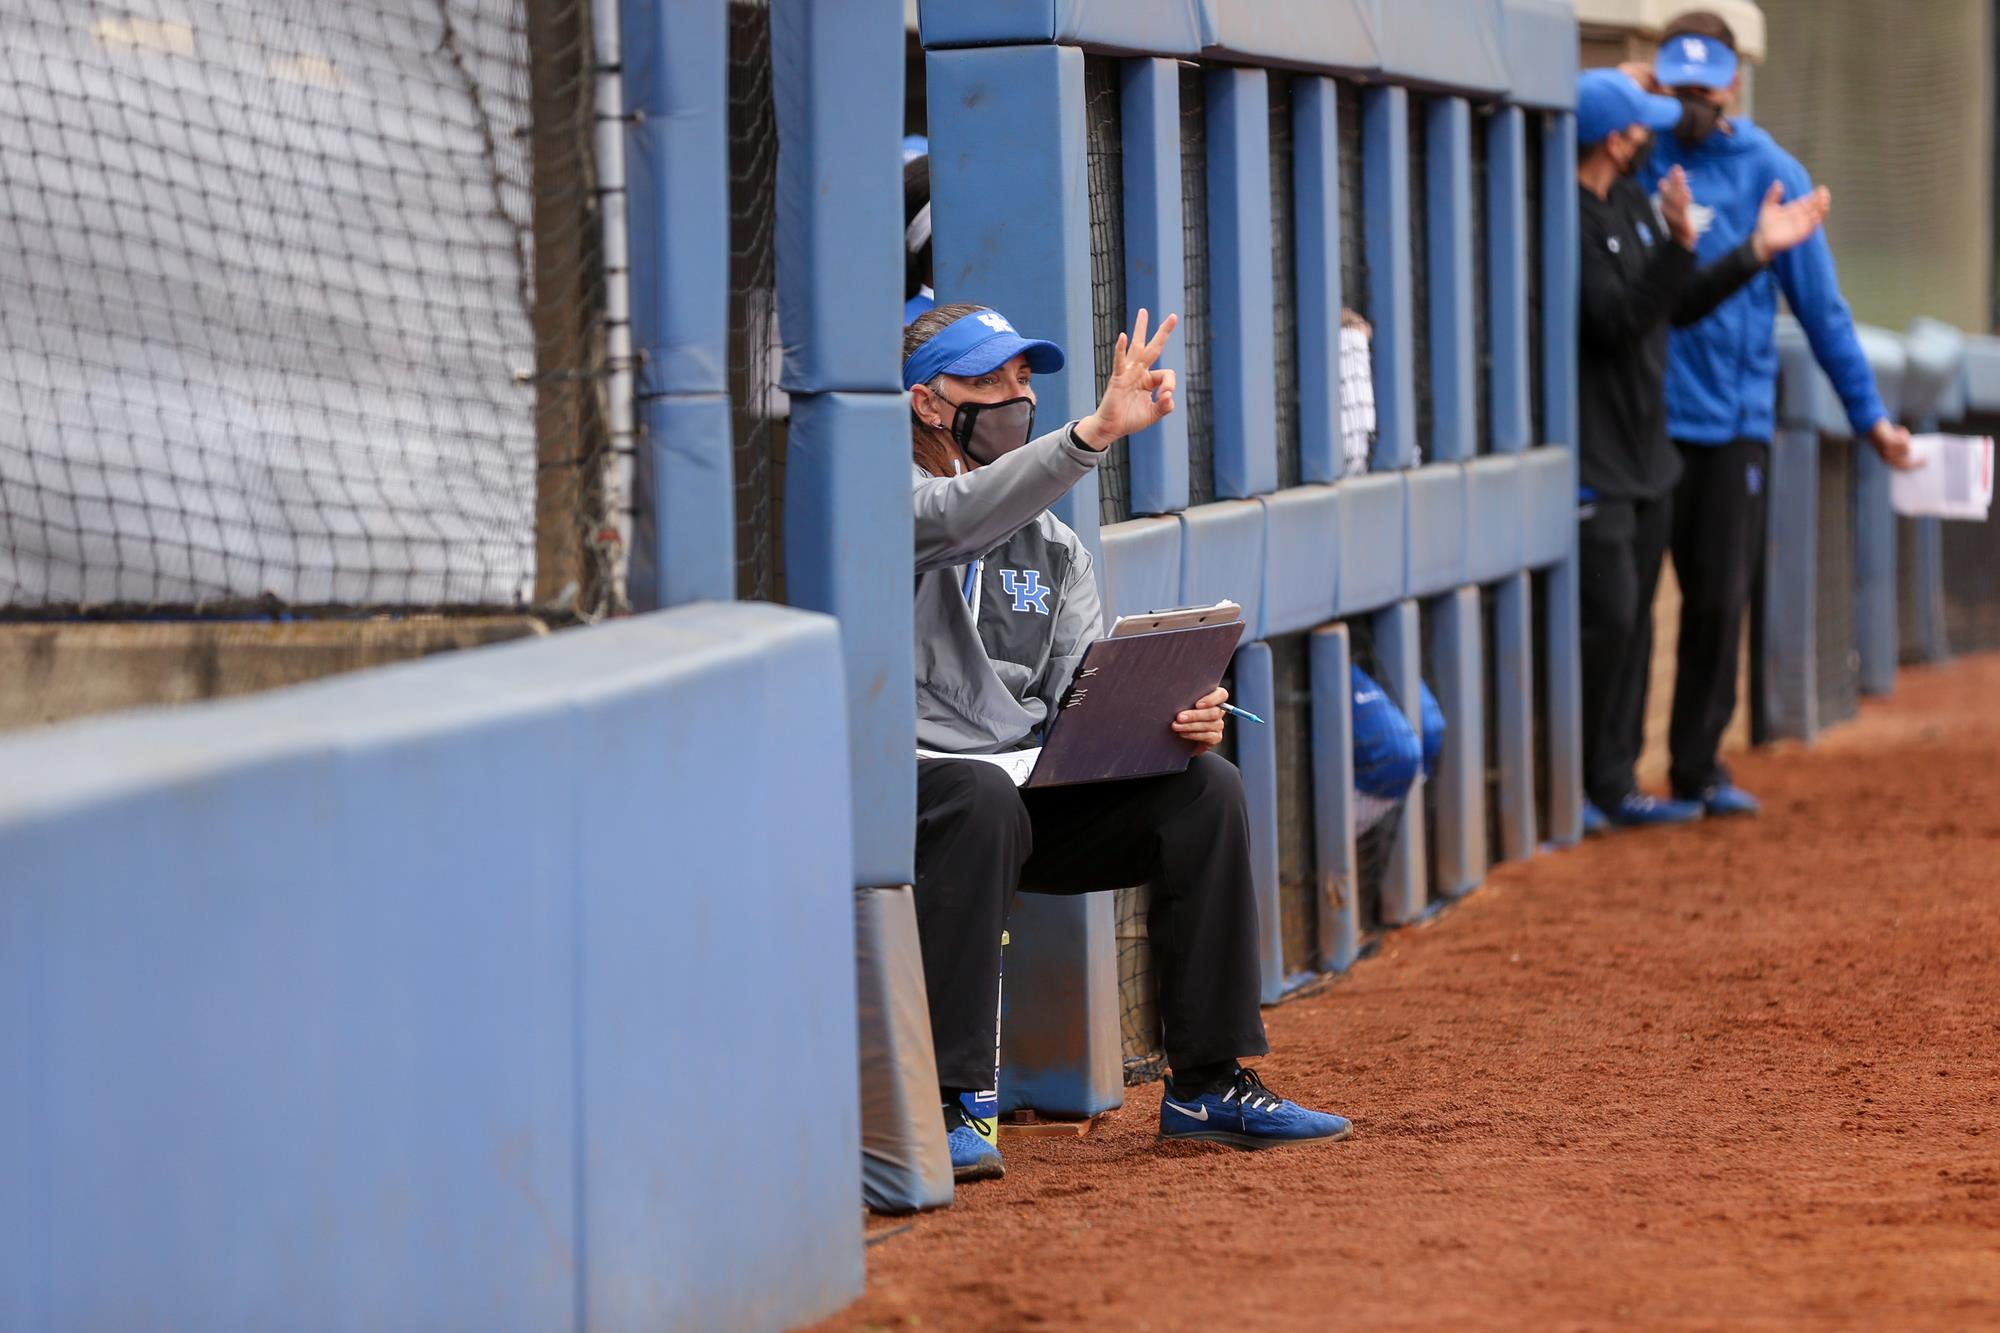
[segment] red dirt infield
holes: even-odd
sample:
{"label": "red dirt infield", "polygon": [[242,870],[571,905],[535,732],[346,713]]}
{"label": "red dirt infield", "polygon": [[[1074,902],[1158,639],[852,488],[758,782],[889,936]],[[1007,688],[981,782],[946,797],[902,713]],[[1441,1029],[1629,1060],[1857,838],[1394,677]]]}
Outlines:
{"label": "red dirt infield", "polygon": [[1352,1141],[1255,1153],[1155,1142],[1159,1087],[1139,1087],[1086,1138],[1006,1139],[1007,1178],[961,1189],[957,1204],[870,1248],[868,1294],[829,1328],[1277,1328],[1386,1327],[1963,1328],[2000,1326],[2000,654],[1903,673],[1896,695],[1807,750],[1789,746],[1736,757],[1737,778],[1766,801],[1762,818],[1611,837],[1495,871],[1484,889],[1427,924],[1387,935],[1379,952],[1322,993],[1266,1011],[1274,1053],[1259,1068],[1279,1092],[1354,1118]]}

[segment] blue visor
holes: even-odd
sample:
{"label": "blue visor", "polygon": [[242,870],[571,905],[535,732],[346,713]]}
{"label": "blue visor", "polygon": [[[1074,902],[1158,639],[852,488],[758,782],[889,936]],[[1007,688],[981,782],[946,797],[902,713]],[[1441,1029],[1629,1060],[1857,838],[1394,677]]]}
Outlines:
{"label": "blue visor", "polygon": [[1697,34],[1682,34],[1663,41],[1656,56],[1654,74],[1660,85],[1667,88],[1694,86],[1715,89],[1727,88],[1734,78],[1738,63],[1737,54],[1721,41]]}
{"label": "blue visor", "polygon": [[1672,129],[1682,116],[1682,109],[1677,99],[1646,93],[1627,75],[1616,69],[1591,69],[1579,75],[1576,111],[1577,142],[1583,148],[1600,143],[1613,133],[1637,125],[1657,133]]}
{"label": "blue visor", "polygon": [[942,374],[966,377],[984,374],[1001,366],[1018,354],[1026,353],[1029,368],[1040,375],[1061,370],[1066,362],[1062,348],[1051,341],[1022,338],[1004,316],[995,310],[983,309],[961,317],[917,349],[905,362],[902,381],[906,390]]}

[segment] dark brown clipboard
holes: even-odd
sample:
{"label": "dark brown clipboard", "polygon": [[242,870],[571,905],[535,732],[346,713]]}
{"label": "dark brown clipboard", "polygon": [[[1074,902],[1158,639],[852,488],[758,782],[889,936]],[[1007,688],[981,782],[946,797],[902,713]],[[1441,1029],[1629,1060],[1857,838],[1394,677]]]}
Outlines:
{"label": "dark brown clipboard", "polygon": [[1240,619],[1223,623],[1098,640],[1086,650],[1047,734],[1034,769],[1024,786],[1035,788],[1143,777],[1184,771],[1193,756],[1193,745],[1170,730],[1175,715],[1215,688],[1225,672],[1246,627]]}

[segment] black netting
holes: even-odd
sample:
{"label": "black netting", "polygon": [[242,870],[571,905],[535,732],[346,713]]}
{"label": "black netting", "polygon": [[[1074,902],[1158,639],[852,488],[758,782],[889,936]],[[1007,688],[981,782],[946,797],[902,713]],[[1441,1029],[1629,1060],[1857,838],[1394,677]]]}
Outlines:
{"label": "black netting", "polygon": [[1502,749],[1500,741],[1500,717],[1499,656],[1497,640],[1497,585],[1485,585],[1480,588],[1481,610],[1481,660],[1483,665],[1484,719],[1484,761],[1485,811],[1489,856],[1496,861],[1503,855],[1505,846],[1502,833],[1501,800],[1502,778]]}
{"label": "black netting", "polygon": [[1492,354],[1490,273],[1488,247],[1492,229],[1488,215],[1489,201],[1490,126],[1493,108],[1475,108],[1471,120],[1471,194],[1470,203],[1472,228],[1471,271],[1475,355],[1475,450],[1483,455],[1492,451]]}
{"label": "black netting", "polygon": [[1273,666],[1275,716],[1269,719],[1276,752],[1280,920],[1284,971],[1290,977],[1320,966],[1318,935],[1320,923],[1311,734],[1312,714],[1309,636],[1298,634],[1268,639]]}
{"label": "black netting", "polygon": [[769,0],[732,0],[730,5],[729,138],[731,188],[729,368],[736,512],[737,595],[746,600],[783,601],[782,511],[786,407],[777,386],[782,350],[777,327],[775,252],[777,136],[771,86]]}
{"label": "black netting", "polygon": [[1543,131],[1545,119],[1543,113],[1529,112],[1525,113],[1525,212],[1527,273],[1529,397],[1531,414],[1531,444],[1547,443],[1547,420],[1544,375],[1545,349],[1543,345],[1544,266],[1541,258],[1544,247],[1542,193],[1544,168]]}
{"label": "black netting", "polygon": [[[1959,653],[2000,649],[2000,518],[1984,522],[1944,521],[1939,523],[1945,629],[1950,650]],[[1957,432],[1984,436],[2000,434],[2000,417],[1980,413],[1949,428]]]}
{"label": "black netting", "polygon": [[1303,482],[1299,417],[1293,147],[1292,78],[1275,72],[1269,76],[1269,161],[1272,228],[1275,421],[1279,487],[1297,486]]}
{"label": "black netting", "polygon": [[1926,661],[1918,600],[1921,595],[1918,574],[1918,528],[1916,520],[1898,515],[1895,520],[1897,589],[1896,598],[1898,621],[1898,662],[1905,665]]}
{"label": "black netting", "polygon": [[1433,394],[1428,229],[1429,207],[1427,136],[1427,117],[1430,99],[1412,93],[1408,99],[1408,122],[1409,242],[1411,269],[1412,374],[1415,399],[1415,463],[1430,461],[1434,455],[1434,398]]}
{"label": "black netting", "polygon": [[1550,575],[1545,569],[1531,573],[1531,640],[1533,660],[1532,729],[1536,834],[1538,839],[1546,837],[1552,827],[1553,781],[1550,720],[1550,654],[1549,647],[1550,607],[1549,603]]}
{"label": "black netting", "polygon": [[0,103],[0,362],[0,609],[31,614],[127,608],[228,613],[245,606],[432,606],[554,603],[564,588],[586,610],[603,594],[584,542],[604,521],[600,248],[594,210],[593,76],[588,5],[500,0],[428,6],[288,0],[185,0],[133,9],[84,0],[14,0],[4,22],[9,71]]}
{"label": "black netting", "polygon": [[[1358,792],[1352,793],[1357,824],[1354,889],[1358,932],[1364,935],[1382,928],[1381,899],[1401,830],[1401,801],[1385,808],[1370,808],[1375,804]],[[1348,629],[1351,666],[1359,669],[1376,684],[1386,689],[1387,673],[1377,651],[1372,615],[1357,615],[1343,622]]]}
{"label": "black netting", "polygon": [[1337,84],[1337,115],[1338,119],[1342,297],[1345,307],[1365,316],[1370,312],[1366,251],[1365,196],[1362,95],[1358,85],[1343,80]]}
{"label": "black netting", "polygon": [[[1089,56],[1085,62],[1088,203],[1090,218],[1093,332],[1096,387],[1100,396],[1109,381],[1117,336],[1123,331],[1126,310],[1123,190],[1121,88],[1119,60],[1111,57]],[[1106,449],[1098,468],[1100,522],[1108,524],[1130,518],[1129,445],[1123,438]]]}
{"label": "black netting", "polygon": [[1858,713],[1860,693],[1859,653],[1856,627],[1853,535],[1855,515],[1853,444],[1822,437],[1819,452],[1819,479],[1816,548],[1815,638],[1817,712],[1822,727],[1849,719]]}
{"label": "black netting", "polygon": [[1180,69],[1180,118],[1185,300],[1181,330],[1186,371],[1185,384],[1178,397],[1187,411],[1190,504],[1200,504],[1215,500],[1213,403],[1210,376],[1210,327],[1205,99],[1202,71],[1197,66],[1183,65]]}

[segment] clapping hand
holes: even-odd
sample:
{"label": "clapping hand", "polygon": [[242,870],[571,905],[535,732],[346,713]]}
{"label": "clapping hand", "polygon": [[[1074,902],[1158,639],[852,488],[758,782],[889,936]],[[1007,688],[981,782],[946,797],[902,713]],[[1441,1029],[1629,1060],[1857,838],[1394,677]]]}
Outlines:
{"label": "clapping hand", "polygon": [[1698,237],[1691,217],[1692,195],[1683,169],[1676,164],[1661,181],[1658,192],[1661,215],[1668,227],[1673,241],[1689,251],[1694,249]]}
{"label": "clapping hand", "polygon": [[1101,451],[1117,440],[1151,426],[1174,410],[1175,371],[1153,369],[1178,321],[1178,315],[1167,315],[1149,342],[1147,335],[1149,313],[1141,308],[1131,334],[1120,333],[1115,347],[1112,371],[1097,410],[1076,425],[1077,436],[1085,446]]}
{"label": "clapping hand", "polygon": [[1752,240],[1756,255],[1760,263],[1803,243],[1817,231],[1830,210],[1831,192],[1823,185],[1788,203],[1783,201],[1783,184],[1774,179],[1762,202]]}

